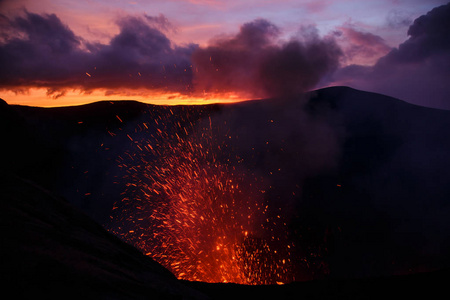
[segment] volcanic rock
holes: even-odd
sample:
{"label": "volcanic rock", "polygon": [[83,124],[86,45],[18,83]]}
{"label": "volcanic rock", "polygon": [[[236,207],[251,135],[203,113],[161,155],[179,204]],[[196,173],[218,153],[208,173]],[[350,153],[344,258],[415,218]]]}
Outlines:
{"label": "volcanic rock", "polygon": [[62,198],[29,181],[10,175],[2,174],[0,187],[1,195],[0,199],[1,255],[2,263],[1,268],[3,285],[7,289],[2,291],[9,297],[22,299],[42,297],[60,299],[205,299],[208,298],[181,283],[168,271],[160,265],[131,246],[123,242],[108,232],[80,211],[74,208]]}

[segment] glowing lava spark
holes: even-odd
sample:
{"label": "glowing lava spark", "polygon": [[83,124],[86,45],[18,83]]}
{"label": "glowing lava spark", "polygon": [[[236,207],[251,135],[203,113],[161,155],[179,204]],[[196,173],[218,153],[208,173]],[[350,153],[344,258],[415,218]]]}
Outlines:
{"label": "glowing lava spark", "polygon": [[[294,280],[289,275],[290,251],[291,246],[284,243],[283,250],[274,246],[277,239],[268,231],[273,230],[274,223],[267,214],[269,207],[264,201],[262,186],[263,182],[255,176],[251,176],[236,163],[240,159],[229,155],[230,151],[225,143],[218,143],[214,137],[215,131],[210,117],[205,124],[187,119],[175,121],[173,110],[168,109],[168,119],[156,118],[150,122],[142,124],[144,138],[139,141],[133,137],[137,150],[131,152],[121,161],[122,167],[128,171],[128,190],[122,202],[117,204],[118,215],[113,218],[116,225],[113,231],[137,247],[170,270],[180,279],[210,282],[231,282],[245,284],[272,284]],[[272,235],[270,239],[266,238],[268,232]],[[189,117],[189,111],[183,113]],[[168,124],[176,125],[168,128]]]}

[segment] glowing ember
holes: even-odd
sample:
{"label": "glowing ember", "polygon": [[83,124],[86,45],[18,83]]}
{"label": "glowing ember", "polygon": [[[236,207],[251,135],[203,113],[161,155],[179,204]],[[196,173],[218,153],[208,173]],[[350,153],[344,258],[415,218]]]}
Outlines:
{"label": "glowing ember", "polygon": [[[294,280],[289,269],[291,264],[290,251],[293,245],[275,236],[278,228],[286,225],[279,215],[274,218],[270,216],[269,209],[263,198],[263,181],[249,172],[238,167],[239,157],[231,157],[228,153],[233,152],[224,144],[219,144],[214,137],[215,130],[210,117],[206,125],[196,124],[189,120],[170,122],[173,112],[170,108],[167,120],[158,118],[149,123],[144,123],[140,128],[143,138],[139,141],[134,137],[129,137],[136,145],[137,150],[123,157],[120,165],[128,171],[128,190],[125,199],[114,208],[119,212],[113,219],[115,224],[114,232],[133,244],[170,270],[180,279],[210,282],[231,282],[245,284],[279,284]],[[175,128],[167,127],[167,124],[175,124]],[[188,116],[190,112],[182,112]]]}

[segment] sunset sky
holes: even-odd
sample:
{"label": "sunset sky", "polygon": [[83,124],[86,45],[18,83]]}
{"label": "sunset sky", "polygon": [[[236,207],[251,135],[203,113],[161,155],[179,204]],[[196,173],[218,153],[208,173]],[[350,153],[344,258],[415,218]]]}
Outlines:
{"label": "sunset sky", "polygon": [[0,97],[9,103],[39,106],[56,106],[80,104],[101,100],[133,99],[146,102],[164,104],[226,102],[255,98],[273,97],[302,92],[326,86],[343,85],[393,96],[412,103],[426,106],[450,109],[450,3],[437,0],[317,0],[246,1],[182,0],[125,1],[113,0],[0,0]]}

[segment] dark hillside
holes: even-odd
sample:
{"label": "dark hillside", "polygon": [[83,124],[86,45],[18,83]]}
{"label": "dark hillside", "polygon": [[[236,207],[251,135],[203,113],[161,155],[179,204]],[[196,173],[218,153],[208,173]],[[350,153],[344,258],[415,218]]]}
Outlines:
{"label": "dark hillside", "polygon": [[[269,188],[264,196],[274,205],[282,207],[285,212],[291,234],[298,246],[299,255],[315,254],[306,258],[310,261],[303,279],[331,277],[348,278],[411,273],[434,270],[450,266],[450,148],[450,112],[416,106],[393,98],[343,87],[334,87],[311,92],[305,97],[246,102],[230,105],[160,107],[125,101],[96,103],[85,106],[47,109],[8,105],[3,102],[0,108],[2,145],[6,155],[1,157],[2,174],[13,174],[30,179],[62,196],[102,224],[108,223],[113,204],[121,200],[125,189],[124,170],[118,166],[118,157],[137,151],[137,143],[156,131],[156,126],[142,131],[143,123],[151,124],[155,120],[165,120],[161,128],[172,134],[192,123],[193,129],[217,124],[216,140],[224,140],[240,159],[239,168],[264,177]],[[171,126],[179,122],[181,127]]]}

